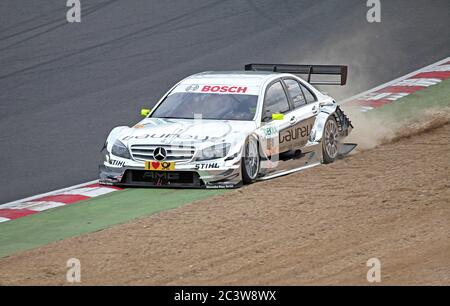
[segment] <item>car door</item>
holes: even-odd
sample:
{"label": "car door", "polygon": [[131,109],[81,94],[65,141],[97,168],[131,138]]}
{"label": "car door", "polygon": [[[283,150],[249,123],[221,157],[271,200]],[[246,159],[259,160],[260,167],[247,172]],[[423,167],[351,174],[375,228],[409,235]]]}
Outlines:
{"label": "car door", "polygon": [[308,141],[310,135],[317,115],[319,111],[319,103],[313,92],[309,90],[306,86],[296,79],[290,78],[284,78],[282,81],[292,109],[287,115],[288,126],[280,130],[279,138],[281,151],[294,150],[301,149]]}
{"label": "car door", "polygon": [[[284,130],[290,126],[289,120],[290,116],[290,112],[294,109],[290,103],[281,79],[273,82],[267,86],[264,97],[262,116],[262,126],[261,128],[264,139],[266,143],[262,146],[267,156],[271,156],[288,150],[285,145],[280,146],[279,139],[280,131]],[[271,118],[273,114],[278,115],[276,119]]]}

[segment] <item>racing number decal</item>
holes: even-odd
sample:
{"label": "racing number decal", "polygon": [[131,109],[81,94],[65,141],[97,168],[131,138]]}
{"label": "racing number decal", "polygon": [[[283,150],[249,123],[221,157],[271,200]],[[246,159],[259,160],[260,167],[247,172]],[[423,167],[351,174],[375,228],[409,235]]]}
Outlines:
{"label": "racing number decal", "polygon": [[312,128],[315,121],[315,117],[311,117],[287,128],[280,131],[279,138],[279,152],[283,152],[302,147],[307,143],[309,135],[311,134]]}
{"label": "racing number decal", "polygon": [[145,164],[145,170],[164,171],[173,171],[175,168],[175,163],[173,162],[166,162],[150,161],[146,161]]}

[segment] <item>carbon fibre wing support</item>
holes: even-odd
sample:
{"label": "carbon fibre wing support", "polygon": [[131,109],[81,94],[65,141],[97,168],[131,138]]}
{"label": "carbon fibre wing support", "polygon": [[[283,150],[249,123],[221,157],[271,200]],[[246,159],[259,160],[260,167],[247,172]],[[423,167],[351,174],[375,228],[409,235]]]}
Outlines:
{"label": "carbon fibre wing support", "polygon": [[[297,75],[307,75],[307,80],[309,84],[316,85],[340,85],[342,86],[346,84],[348,71],[348,66],[340,65],[306,65],[284,64],[259,64],[253,63],[245,65],[245,71],[269,71],[283,73],[291,73]],[[340,80],[338,81],[331,80],[331,81],[324,80],[312,81],[311,78],[312,75],[329,75],[340,76]]]}

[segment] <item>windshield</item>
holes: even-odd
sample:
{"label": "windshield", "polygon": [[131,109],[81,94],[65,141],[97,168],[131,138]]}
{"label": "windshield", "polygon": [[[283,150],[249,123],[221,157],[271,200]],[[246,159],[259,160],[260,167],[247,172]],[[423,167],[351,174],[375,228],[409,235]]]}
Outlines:
{"label": "windshield", "polygon": [[192,119],[201,117],[203,119],[226,120],[241,120],[250,121],[254,118],[256,111],[258,95],[238,94],[204,93],[192,92],[175,92],[166,97],[166,98],[151,115],[151,117],[166,118]]}

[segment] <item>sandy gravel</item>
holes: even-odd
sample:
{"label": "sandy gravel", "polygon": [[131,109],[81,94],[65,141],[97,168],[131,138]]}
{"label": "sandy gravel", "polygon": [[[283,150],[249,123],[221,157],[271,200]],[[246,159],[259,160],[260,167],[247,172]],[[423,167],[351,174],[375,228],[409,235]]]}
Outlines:
{"label": "sandy gravel", "polygon": [[442,127],[353,155],[332,165],[322,166],[274,180],[256,184],[180,208],[90,234],[56,243],[0,260],[0,284],[65,284],[66,262],[71,256],[82,260],[82,284],[271,284],[366,284],[367,259],[375,257],[381,260],[382,284],[450,284],[450,124]]}

